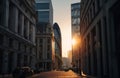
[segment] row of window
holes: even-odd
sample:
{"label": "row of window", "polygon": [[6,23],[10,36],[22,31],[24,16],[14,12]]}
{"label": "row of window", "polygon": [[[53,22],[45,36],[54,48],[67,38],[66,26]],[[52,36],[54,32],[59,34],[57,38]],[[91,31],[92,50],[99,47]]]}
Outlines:
{"label": "row of window", "polygon": [[72,25],[78,25],[79,27],[80,23],[80,18],[79,17],[77,18],[72,18]]}
{"label": "row of window", "polygon": [[[44,57],[42,52],[40,50],[39,55],[39,59],[41,60],[45,59],[42,57]],[[50,53],[47,53],[47,59],[50,60],[52,56],[51,57]]]}
{"label": "row of window", "polygon": [[[24,50],[24,52],[27,52],[27,49],[29,49],[29,52],[32,53],[32,49],[34,49],[30,47],[26,47],[28,46],[23,44],[19,42],[18,42],[12,38],[9,38],[8,41],[8,47],[18,49],[19,51]],[[5,41],[3,40],[5,40],[4,36],[0,34],[0,45],[3,45]],[[24,49],[22,49],[23,46]],[[15,46],[14,47],[14,45],[15,45]]]}
{"label": "row of window", "polygon": [[[13,32],[17,32],[19,35],[24,35],[24,36],[26,39],[29,39],[31,41],[34,39],[32,37],[33,37],[33,32],[34,32],[33,27],[34,26],[33,23],[26,16],[23,15],[23,13],[20,10],[17,9],[17,7],[16,7],[12,4],[12,2],[10,3],[10,5],[9,5],[9,26],[8,27],[9,29],[12,30]],[[15,14],[17,16],[17,11],[18,11],[18,18],[17,19],[14,17]],[[15,23],[17,23],[18,20],[18,27],[17,30],[15,29],[16,27],[15,26],[17,25]],[[25,32],[22,34],[22,32]],[[24,22],[24,25],[23,25]],[[11,19],[13,19],[11,20]],[[28,27],[30,27],[28,28]],[[30,29],[28,30],[28,29]],[[24,27],[24,28],[23,27]],[[28,33],[29,32],[29,33]]]}
{"label": "row of window", "polygon": [[[20,54],[22,53],[16,55],[17,57],[18,58],[14,58],[14,53],[16,52],[8,52],[8,58],[7,56],[8,60],[7,58],[8,62],[8,66],[7,64],[8,68],[7,66],[8,70],[8,73],[11,73],[12,71],[14,60],[17,59],[16,63],[17,61],[16,65],[17,64],[18,67],[27,65],[31,65],[32,61],[32,56],[24,55]],[[1,50],[0,48],[0,62],[1,70],[0,68],[0,74],[2,74],[3,69],[2,68],[4,68],[3,64],[5,64],[2,62],[6,62],[4,60],[4,50]],[[22,57],[24,59],[24,63],[22,65],[22,60],[23,62]]]}
{"label": "row of window", "polygon": [[38,13],[38,19],[39,17],[38,21],[41,22],[49,22],[49,11],[37,11]]}
{"label": "row of window", "polygon": [[71,7],[72,10],[80,8],[80,3],[75,3],[77,4],[72,4]]}
{"label": "row of window", "polygon": [[42,9],[49,9],[49,3],[36,3],[36,8],[37,10]]}
{"label": "row of window", "polygon": [[[81,27],[83,27],[85,29],[88,28],[88,26],[90,25],[91,22],[93,21],[97,13],[98,14],[98,12],[100,11],[100,4],[99,1],[96,1],[96,2],[95,1],[91,3],[91,5],[88,10],[86,11],[87,13],[85,13],[83,15],[81,15],[81,22],[82,22],[82,24]],[[97,5],[97,7],[95,7]],[[85,12],[85,11],[84,11]],[[83,13],[83,12],[82,13]]]}
{"label": "row of window", "polygon": [[[106,23],[106,17],[103,17],[104,21],[102,23],[101,20],[98,21],[96,26],[94,26],[94,27],[91,31],[87,36],[84,41],[85,42],[84,45],[84,51],[88,54],[86,55],[90,58],[93,58],[93,62],[95,62],[93,64],[95,68],[94,71],[94,75],[96,75],[97,71],[97,59],[96,61],[97,57],[97,53],[100,53],[98,54],[99,56],[100,64],[101,68],[101,72],[102,70],[103,71],[103,68],[104,70],[103,65],[104,65],[103,62],[103,58],[107,58],[105,60],[107,63],[106,63],[108,67],[109,62],[108,64],[108,57],[109,56],[103,56],[103,45],[102,47],[103,44],[101,43],[106,43],[104,44],[104,48],[106,48],[106,49],[104,53],[106,55],[108,55],[107,48],[107,38],[106,34],[107,36]],[[101,31],[101,26],[104,25],[104,29],[102,30]],[[89,73],[91,74],[91,70],[92,70],[94,69],[89,69]],[[90,53],[91,51],[90,52],[90,48],[91,46],[92,53]],[[108,73],[109,68],[106,68],[106,69]],[[102,41],[102,37],[103,37],[105,41]],[[103,34],[101,33],[104,33],[104,37],[102,36]],[[93,54],[93,57],[91,57],[91,54]],[[103,74],[103,72],[102,72],[101,73],[102,76]],[[99,52],[96,51],[100,50],[99,51]],[[90,65],[92,64],[87,64]],[[89,63],[88,61],[87,63]]]}
{"label": "row of window", "polygon": [[75,16],[79,17],[80,15],[80,9],[76,9],[78,10],[73,10],[71,13],[72,17],[76,17]]}

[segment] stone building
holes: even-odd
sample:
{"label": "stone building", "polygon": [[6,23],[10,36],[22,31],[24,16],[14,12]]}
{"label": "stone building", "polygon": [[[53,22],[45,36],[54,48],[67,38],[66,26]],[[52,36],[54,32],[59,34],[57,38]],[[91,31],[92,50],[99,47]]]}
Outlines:
{"label": "stone building", "polygon": [[35,60],[35,31],[36,19],[36,15],[34,6],[35,4],[34,0],[0,0],[0,74],[5,73],[11,73],[14,69],[15,67],[20,66],[29,66],[33,68],[34,68]]}
{"label": "stone building", "polygon": [[52,70],[53,66],[53,58],[54,54],[53,47],[53,40],[54,42],[53,35],[53,27],[52,29],[53,22],[53,12],[52,1],[50,0],[35,0],[36,6],[36,10],[38,17],[37,25],[36,28],[37,26],[36,39],[37,37],[36,42],[37,47],[36,45],[37,52],[36,50],[37,54],[37,68],[42,71],[47,71]]}
{"label": "stone building", "polygon": [[39,69],[41,71],[48,71],[52,70],[53,66],[52,68],[53,64],[53,57],[54,53],[53,55],[52,44],[53,38],[52,27],[49,23],[43,22],[41,22],[37,24],[36,39],[36,44],[37,42],[36,46],[36,50],[37,54],[36,53],[37,57],[37,69]]}
{"label": "stone building", "polygon": [[120,17],[120,10],[119,12],[120,6],[120,0],[81,0],[80,20],[80,32],[82,40],[81,52],[82,54],[82,69],[83,73],[90,75],[95,76],[98,78],[120,78],[120,56],[120,21],[119,23]]}

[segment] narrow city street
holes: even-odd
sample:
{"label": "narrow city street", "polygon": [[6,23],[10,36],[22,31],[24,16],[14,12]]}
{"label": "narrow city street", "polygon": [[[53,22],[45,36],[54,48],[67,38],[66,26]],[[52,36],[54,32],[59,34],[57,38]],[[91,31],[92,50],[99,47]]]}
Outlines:
{"label": "narrow city street", "polygon": [[38,74],[34,75],[31,77],[28,78],[84,78],[86,77],[81,77],[77,75],[77,74],[70,70],[68,71],[57,71],[45,72]]}

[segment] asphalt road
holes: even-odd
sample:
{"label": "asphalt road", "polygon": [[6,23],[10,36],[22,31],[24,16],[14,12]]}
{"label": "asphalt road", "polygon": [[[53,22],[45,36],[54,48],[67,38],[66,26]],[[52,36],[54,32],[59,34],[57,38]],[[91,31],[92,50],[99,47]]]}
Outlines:
{"label": "asphalt road", "polygon": [[57,71],[45,72],[38,74],[35,75],[29,78],[84,78],[77,75],[77,74],[70,70],[66,72],[64,71]]}

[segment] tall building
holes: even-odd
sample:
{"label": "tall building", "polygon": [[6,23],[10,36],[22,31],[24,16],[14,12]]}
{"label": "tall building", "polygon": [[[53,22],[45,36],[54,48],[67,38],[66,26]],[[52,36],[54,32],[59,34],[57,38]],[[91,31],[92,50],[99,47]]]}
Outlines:
{"label": "tall building", "polygon": [[58,24],[56,22],[53,26],[54,35],[55,47],[55,69],[59,69],[57,70],[61,69],[62,65],[62,43],[61,32]]}
{"label": "tall building", "polygon": [[53,22],[53,9],[51,0],[35,0],[36,2],[36,10],[38,14],[38,22],[49,22],[52,26]]}
{"label": "tall building", "polygon": [[37,57],[37,69],[41,70],[42,71],[48,71],[52,70],[52,64],[53,66],[52,62],[53,62],[52,56],[53,58],[52,47],[52,38],[53,40],[52,36],[53,38],[52,28],[50,24],[45,22],[41,22],[37,24],[36,39],[36,44],[37,42],[36,48],[37,52],[36,50],[37,54],[36,53]]}
{"label": "tall building", "polygon": [[72,32],[72,37],[74,37],[74,35],[80,35],[80,2],[76,3],[71,4],[71,25],[72,27],[71,26]]}
{"label": "tall building", "polygon": [[12,72],[17,66],[21,67],[22,66],[29,66],[33,68],[34,68],[35,60],[35,32],[36,18],[36,14],[34,6],[35,4],[34,0],[0,0],[0,74],[7,74],[12,73]]}
{"label": "tall building", "polygon": [[53,24],[53,9],[51,0],[35,0],[36,4],[36,10],[38,17],[37,26],[36,39],[37,37],[36,41],[37,47],[36,45],[37,49],[37,53],[36,51],[37,55],[37,67],[39,70],[46,71],[52,70],[53,66],[53,57],[54,59],[53,54],[54,56],[53,47],[53,40],[54,42],[53,35],[53,26],[52,28]]}
{"label": "tall building", "polygon": [[[76,41],[78,41],[77,37],[78,39],[80,35],[80,2],[77,3],[75,3],[71,4],[71,24],[72,28],[71,26],[72,32],[72,39],[73,39],[77,42],[75,43],[79,43]],[[81,64],[79,64],[80,56],[79,52],[80,54],[79,45],[80,44],[72,44],[72,65],[74,68],[78,68],[80,70],[79,66],[80,67],[79,65]]]}
{"label": "tall building", "polygon": [[119,12],[120,6],[120,0],[81,0],[80,20],[80,32],[82,40],[81,52],[82,54],[82,69],[84,73],[90,75],[95,76],[98,78],[120,78],[120,56],[119,58],[120,54],[120,21],[119,23],[120,17],[120,10]]}

